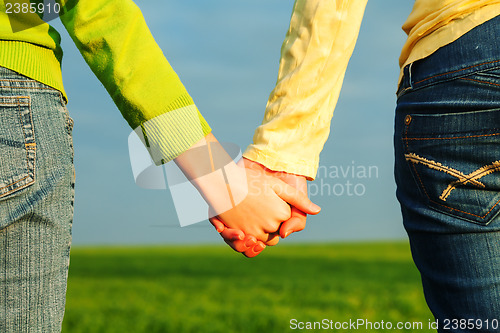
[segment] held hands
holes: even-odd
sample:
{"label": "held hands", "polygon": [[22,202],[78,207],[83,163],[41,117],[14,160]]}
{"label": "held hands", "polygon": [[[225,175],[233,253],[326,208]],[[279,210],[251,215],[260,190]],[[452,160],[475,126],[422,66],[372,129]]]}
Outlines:
{"label": "held hands", "polygon": [[[285,238],[294,232],[302,231],[305,227],[307,214],[319,214],[320,208],[311,202],[307,196],[307,182],[305,177],[286,173],[272,171],[260,164],[243,158],[243,164],[246,170],[249,183],[249,192],[243,206],[238,205],[230,211],[210,219],[211,222],[224,239],[226,243],[236,251],[241,252],[248,257],[253,257],[257,255],[268,245],[276,245],[279,240],[278,235]],[[287,211],[283,204],[289,207]],[[237,221],[233,219],[242,219]],[[262,209],[258,206],[262,205]]]}
{"label": "held hands", "polygon": [[306,214],[317,214],[322,209],[310,201],[307,195],[306,181],[304,177],[269,170],[257,163],[247,160],[242,160],[236,165],[211,133],[196,143],[187,151],[178,156],[174,161],[200,193],[216,217],[209,219],[226,241],[233,249],[244,254],[249,257],[255,256],[263,250],[265,245],[274,245],[278,243],[280,237],[287,237],[290,233],[302,230],[305,226]]}
{"label": "held hands", "polygon": [[[304,229],[306,224],[307,214],[315,215],[319,213],[320,208],[309,200],[307,196],[307,182],[306,177],[282,172],[272,171],[261,164],[244,158],[244,167],[262,172],[269,176],[279,179],[297,190],[303,194],[299,199],[301,201],[295,201],[296,205],[291,205],[291,217],[282,224],[279,231],[281,238],[285,238],[291,234],[291,233],[300,231]],[[300,210],[299,207],[303,207],[303,210]]]}

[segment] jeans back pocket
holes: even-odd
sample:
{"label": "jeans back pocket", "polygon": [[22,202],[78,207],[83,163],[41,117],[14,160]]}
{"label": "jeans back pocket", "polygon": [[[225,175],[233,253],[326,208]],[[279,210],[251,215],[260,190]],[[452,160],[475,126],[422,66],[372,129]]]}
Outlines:
{"label": "jeans back pocket", "polygon": [[487,225],[500,212],[500,110],[489,110],[460,113],[434,114],[411,114],[406,116],[403,137],[403,142],[405,149],[405,157],[414,179],[429,207],[440,212],[478,224]]}
{"label": "jeans back pocket", "polygon": [[0,200],[34,183],[35,177],[36,144],[29,97],[17,96],[10,96],[4,97],[0,96]]}

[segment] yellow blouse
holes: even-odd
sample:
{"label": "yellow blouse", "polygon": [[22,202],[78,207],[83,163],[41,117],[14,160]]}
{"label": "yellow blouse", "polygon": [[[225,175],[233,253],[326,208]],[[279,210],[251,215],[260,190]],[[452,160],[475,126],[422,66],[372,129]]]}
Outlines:
{"label": "yellow blouse", "polygon": [[[319,155],[329,134],[331,117],[338,99],[347,65],[355,45],[367,0],[296,0],[289,28],[282,47],[277,83],[270,95],[262,124],[256,129],[252,143],[246,150],[243,156],[262,164],[271,169],[306,176],[309,180],[314,179],[319,163]],[[416,0],[412,11],[402,29],[409,35],[400,55],[400,67],[432,54],[439,48],[454,41],[471,29],[500,14],[500,0]]]}

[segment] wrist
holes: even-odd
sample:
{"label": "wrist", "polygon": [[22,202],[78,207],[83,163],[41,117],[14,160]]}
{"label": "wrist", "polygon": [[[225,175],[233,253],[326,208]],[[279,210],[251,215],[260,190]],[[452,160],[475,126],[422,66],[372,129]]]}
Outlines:
{"label": "wrist", "polygon": [[212,134],[208,134],[204,139],[199,141],[188,150],[175,159],[176,163],[190,181],[196,188],[210,207],[212,208],[217,215],[233,208],[244,199],[248,191],[245,169],[237,165]]}
{"label": "wrist", "polygon": [[207,203],[214,211],[218,215],[233,208],[243,200],[248,192],[245,169],[240,167],[233,162],[232,162],[224,167],[204,176],[191,180],[194,186],[196,187]]}

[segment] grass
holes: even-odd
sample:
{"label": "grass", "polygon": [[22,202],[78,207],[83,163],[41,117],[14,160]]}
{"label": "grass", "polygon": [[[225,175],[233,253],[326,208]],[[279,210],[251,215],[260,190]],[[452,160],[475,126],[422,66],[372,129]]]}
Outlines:
{"label": "grass", "polygon": [[[211,246],[187,247],[109,248],[73,248],[72,253],[68,286],[66,313],[62,332],[75,333],[83,332],[124,333],[187,332],[206,333],[237,332],[291,332],[290,323],[292,317],[302,322],[312,322],[326,319],[340,322],[363,319],[373,322],[422,322],[424,329],[420,332],[431,332],[426,330],[428,321],[432,317],[423,298],[418,272],[413,266],[407,243],[374,243],[366,244],[283,245],[268,249],[255,259],[247,259],[225,247]],[[361,333],[373,330],[360,329]]]}

